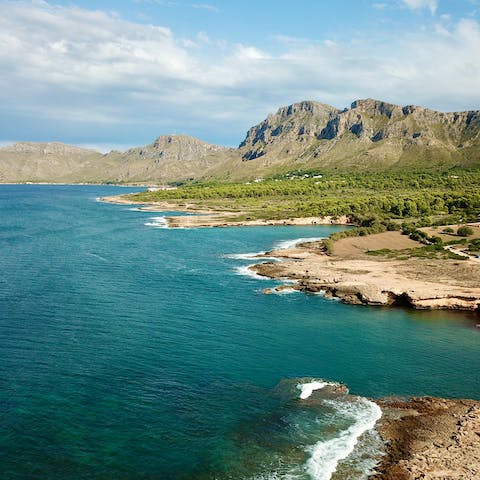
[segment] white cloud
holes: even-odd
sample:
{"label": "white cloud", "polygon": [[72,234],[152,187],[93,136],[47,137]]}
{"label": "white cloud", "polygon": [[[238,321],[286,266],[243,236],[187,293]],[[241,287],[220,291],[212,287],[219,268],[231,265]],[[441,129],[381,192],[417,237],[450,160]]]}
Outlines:
{"label": "white cloud", "polygon": [[[383,36],[348,41],[324,39],[310,40],[278,36],[275,44],[269,47],[247,44],[222,43],[203,32],[190,39],[178,38],[169,28],[129,22],[105,12],[84,10],[77,7],[52,6],[44,2],[2,3],[0,22],[0,103],[3,107],[0,128],[12,139],[11,118],[28,118],[38,125],[50,120],[59,128],[81,122],[94,133],[109,126],[111,133],[135,124],[138,129],[147,127],[159,134],[178,129],[192,133],[211,125],[211,132],[229,131],[240,137],[247,128],[281,105],[304,99],[312,99],[342,107],[357,98],[373,97],[402,104],[414,103],[447,110],[478,107],[480,76],[480,25],[472,19],[434,25],[424,30],[393,36],[388,44]],[[124,139],[111,137],[110,141],[122,143]]]}
{"label": "white cloud", "polygon": [[201,9],[216,13],[219,12],[219,8],[214,5],[209,4],[205,4],[201,3],[203,4],[191,4],[192,7],[196,9]]}
{"label": "white cloud", "polygon": [[437,9],[437,0],[403,0],[403,2],[408,8],[413,9],[421,9],[428,8],[432,14],[433,15],[434,15]]}

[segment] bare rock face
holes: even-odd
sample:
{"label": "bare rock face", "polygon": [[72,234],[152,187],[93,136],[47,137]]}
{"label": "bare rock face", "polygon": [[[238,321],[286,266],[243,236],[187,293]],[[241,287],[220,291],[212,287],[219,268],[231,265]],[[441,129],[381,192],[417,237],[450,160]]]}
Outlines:
{"label": "bare rock face", "polygon": [[301,102],[282,108],[249,131],[239,148],[244,161],[260,159],[264,166],[294,164],[298,167],[344,170],[355,168],[366,171],[396,168],[436,168],[440,166],[471,166],[480,164],[480,111],[445,113],[411,105],[403,107],[374,99],[355,100],[349,109],[341,111],[330,106],[314,102]]}
{"label": "bare rock face", "polygon": [[298,145],[308,145],[317,138],[332,116],[339,112],[336,108],[317,102],[305,101],[280,108],[277,112],[249,130],[245,139],[239,146],[243,160],[252,160],[264,156],[270,149],[282,150],[287,154],[297,150]]}

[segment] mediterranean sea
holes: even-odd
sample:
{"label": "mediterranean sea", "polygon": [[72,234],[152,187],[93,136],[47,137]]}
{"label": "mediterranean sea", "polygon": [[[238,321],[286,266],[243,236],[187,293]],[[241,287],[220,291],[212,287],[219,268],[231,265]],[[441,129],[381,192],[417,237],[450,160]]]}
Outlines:
{"label": "mediterranean sea", "polygon": [[[299,238],[322,238],[342,227],[254,227],[191,229],[165,229],[164,213],[145,212],[129,206],[100,203],[96,198],[140,189],[104,186],[1,185],[0,194],[0,479],[97,480],[277,479],[358,480],[366,477],[379,448],[379,439],[369,430],[381,412],[368,398],[416,395],[480,399],[479,319],[468,313],[428,312],[346,305],[320,296],[301,293],[266,295],[261,290],[278,283],[249,275],[244,267],[255,262],[247,254],[268,250]],[[338,384],[348,385],[350,396]]]}

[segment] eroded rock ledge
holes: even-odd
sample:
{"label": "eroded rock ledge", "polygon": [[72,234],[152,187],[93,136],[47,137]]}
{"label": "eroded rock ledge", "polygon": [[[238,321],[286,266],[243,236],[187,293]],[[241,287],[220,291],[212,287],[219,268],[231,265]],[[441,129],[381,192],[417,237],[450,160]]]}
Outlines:
{"label": "eroded rock ledge", "polygon": [[365,255],[346,257],[326,255],[317,244],[303,244],[293,249],[270,252],[265,255],[279,257],[282,262],[266,262],[255,265],[252,269],[258,274],[274,278],[295,280],[297,284],[293,288],[304,291],[324,294],[328,297],[336,297],[349,304],[355,304],[389,306],[394,305],[411,307],[417,309],[440,309],[480,311],[480,262],[458,261],[448,259],[436,260],[423,259],[391,260]]}
{"label": "eroded rock ledge", "polygon": [[474,480],[480,478],[480,402],[472,400],[453,400],[425,397],[404,401],[396,399],[384,399],[376,401],[385,413],[376,427],[386,444],[386,453],[377,469],[377,473],[371,476],[369,480]]}

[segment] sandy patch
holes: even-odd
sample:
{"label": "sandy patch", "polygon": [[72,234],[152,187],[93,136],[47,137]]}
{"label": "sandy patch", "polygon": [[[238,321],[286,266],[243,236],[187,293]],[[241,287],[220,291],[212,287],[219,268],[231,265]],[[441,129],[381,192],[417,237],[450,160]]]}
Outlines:
{"label": "sandy patch", "polygon": [[410,239],[407,235],[403,235],[397,231],[379,233],[361,237],[349,237],[341,239],[335,242],[333,246],[333,254],[342,257],[349,257],[354,256],[369,250],[379,250],[383,249],[398,250],[413,248],[415,248],[419,246],[418,242]]}

